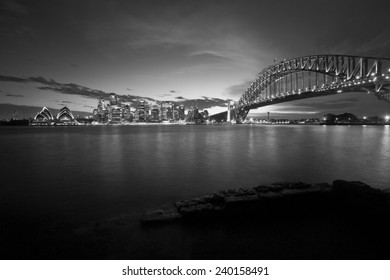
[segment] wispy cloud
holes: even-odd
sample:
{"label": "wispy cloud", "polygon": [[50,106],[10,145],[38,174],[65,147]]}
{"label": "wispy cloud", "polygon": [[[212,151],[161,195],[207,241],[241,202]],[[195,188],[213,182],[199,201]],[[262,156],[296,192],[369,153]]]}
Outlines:
{"label": "wispy cloud", "polygon": [[172,94],[162,94],[160,95],[159,96],[159,97],[164,98],[165,97],[172,96]]}
{"label": "wispy cloud", "polygon": [[175,99],[181,100],[185,100],[187,99],[181,96],[176,96]]}
{"label": "wispy cloud", "polygon": [[18,97],[19,98],[24,97],[24,95],[18,94],[5,94],[5,96],[14,97]]}
{"label": "wispy cloud", "polygon": [[30,13],[29,12],[26,6],[23,5],[14,0],[5,0],[0,4],[0,8],[4,11],[8,13],[13,13],[22,15],[26,15]]}
{"label": "wispy cloud", "polygon": [[248,88],[255,78],[254,76],[254,79],[245,81],[239,84],[233,85],[229,87],[226,89],[226,93],[227,95],[232,97],[237,98],[241,97],[247,88]]}
{"label": "wispy cloud", "polygon": [[0,36],[6,34],[10,35],[23,36],[32,36],[36,34],[29,25],[27,21],[27,17],[29,16],[30,12],[28,7],[14,0],[4,0],[0,2]]}
{"label": "wispy cloud", "polygon": [[21,83],[28,82],[28,79],[22,78],[17,77],[9,76],[0,75],[0,82],[16,82]]}
{"label": "wispy cloud", "polygon": [[[22,77],[4,76],[0,76],[0,81],[6,82],[27,83],[36,83],[41,85],[36,88],[46,91],[52,91],[64,94],[73,95],[77,95],[97,99],[101,97],[108,98],[111,93],[100,90],[93,89],[73,83],[61,83],[54,80],[41,77]],[[185,105],[185,107],[196,107],[202,110],[212,107],[226,107],[227,105],[226,100],[218,98],[204,96],[198,99],[187,99],[181,96],[172,97],[172,102],[176,102]],[[159,103],[160,101],[152,98],[133,95],[116,95],[124,102],[128,102],[133,106],[137,104],[139,100],[143,99],[155,104]],[[172,96],[172,92],[176,93],[179,91],[170,90],[171,93],[167,93],[160,96],[165,98]],[[61,104],[70,104],[73,102],[67,101],[62,101]],[[14,97],[18,96],[13,95]]]}
{"label": "wispy cloud", "polygon": [[338,96],[338,99],[332,99],[326,100],[326,98],[323,98],[315,100],[311,99],[307,101],[302,101],[298,102],[292,106],[290,105],[293,108],[302,108],[310,110],[333,110],[344,109],[353,106],[359,102],[359,97],[344,97]]}

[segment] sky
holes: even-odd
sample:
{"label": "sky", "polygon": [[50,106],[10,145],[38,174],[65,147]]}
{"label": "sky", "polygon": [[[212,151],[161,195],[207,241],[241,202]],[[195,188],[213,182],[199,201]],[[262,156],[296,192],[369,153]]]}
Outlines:
{"label": "sky", "polygon": [[[151,102],[160,101],[183,102],[187,107],[196,106],[214,113],[226,110],[227,99],[237,101],[261,70],[273,64],[274,60],[319,54],[343,54],[363,56],[390,57],[390,12],[386,9],[387,1],[300,0],[290,1],[236,0],[213,1],[197,0],[141,0],[77,0],[42,0],[38,1],[16,0],[1,0],[0,8],[0,103],[24,106],[48,107],[58,109],[66,105],[72,110],[92,113],[100,96],[116,93],[124,101],[134,105],[138,99],[145,98]],[[251,112],[261,114],[268,111],[287,118],[318,114],[351,112],[359,115],[378,115],[390,113],[390,104],[379,100],[374,96],[361,93],[349,93],[331,97],[309,99],[266,107]]]}

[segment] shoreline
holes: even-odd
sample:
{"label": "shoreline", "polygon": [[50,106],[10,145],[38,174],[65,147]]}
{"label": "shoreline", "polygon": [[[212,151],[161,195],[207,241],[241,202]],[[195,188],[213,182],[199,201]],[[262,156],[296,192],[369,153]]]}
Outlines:
{"label": "shoreline", "polygon": [[363,182],[355,181],[335,180],[332,184],[324,183],[317,183],[311,184],[300,182],[279,182],[266,185],[261,185],[248,189],[244,188],[232,189],[206,194],[201,196],[178,201],[172,203],[168,203],[159,208],[152,209],[145,212],[141,220],[141,224],[145,225],[159,223],[165,223],[180,220],[200,220],[207,221],[222,218],[228,218],[243,214],[246,215],[256,215],[256,211],[267,211],[271,216],[290,207],[289,211],[298,212],[308,208],[315,209],[317,213],[329,211],[326,206],[332,203],[333,207],[332,211],[343,212],[343,207],[347,204],[358,211],[361,204],[364,205],[366,211],[387,211],[390,215],[390,194],[380,190],[371,187]]}
{"label": "shoreline", "polygon": [[389,123],[377,123],[379,124],[371,123],[344,123],[346,124],[339,123],[335,124],[317,123],[298,124],[298,123],[245,123],[238,124],[232,123],[204,123],[200,124],[188,123],[146,123],[136,123],[114,124],[64,124],[42,125],[18,124],[0,123],[0,127],[88,127],[95,126],[93,127],[110,126],[180,126],[184,125],[199,126],[209,125],[216,126],[236,125],[265,126],[364,126],[389,126]]}
{"label": "shoreline", "polygon": [[65,228],[61,231],[42,230],[31,228],[25,223],[5,236],[6,242],[0,255],[2,259],[47,259],[140,260],[192,260],[233,259],[244,260],[267,259],[272,260],[333,259],[374,260],[390,258],[390,245],[388,238],[390,231],[389,193],[375,189],[359,181],[336,180],[332,184],[324,183],[307,184],[300,182],[283,182],[256,186],[250,189],[231,189],[169,203],[136,216],[125,215],[99,221],[95,221],[75,228]]}

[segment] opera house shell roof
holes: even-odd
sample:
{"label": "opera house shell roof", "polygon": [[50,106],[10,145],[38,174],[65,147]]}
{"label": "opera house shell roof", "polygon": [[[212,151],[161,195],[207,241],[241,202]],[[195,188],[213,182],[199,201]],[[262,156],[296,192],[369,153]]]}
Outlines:
{"label": "opera house shell roof", "polygon": [[55,119],[50,111],[50,110],[45,107],[43,107],[43,109],[38,113],[37,114],[34,118],[34,120],[39,121],[50,121]]}
{"label": "opera house shell roof", "polygon": [[75,118],[69,109],[66,106],[62,108],[57,115],[57,120],[62,121],[74,121]]}
{"label": "opera house shell roof", "polygon": [[70,110],[66,106],[61,109],[60,110],[55,118],[48,108],[44,107],[42,109],[39,113],[38,112],[34,118],[32,125],[42,125],[53,124],[57,125],[66,124],[77,124],[77,122],[74,116]]}

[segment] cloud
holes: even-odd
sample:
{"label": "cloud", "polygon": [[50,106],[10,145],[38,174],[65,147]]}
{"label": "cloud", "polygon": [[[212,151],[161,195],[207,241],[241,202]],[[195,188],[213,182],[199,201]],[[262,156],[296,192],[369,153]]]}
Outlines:
{"label": "cloud", "polygon": [[[344,109],[353,106],[358,103],[359,103],[359,98],[357,97],[349,97],[335,96],[333,97],[319,97],[319,98],[315,100],[311,99],[307,101],[298,101],[294,104],[289,106],[291,108],[303,108],[311,110],[318,110],[322,111],[325,110],[329,110]],[[285,110],[289,110],[287,106]]]}
{"label": "cloud", "polygon": [[[7,76],[0,76],[0,81],[24,83],[35,83],[39,84],[38,89],[46,91],[53,91],[70,95],[77,95],[96,99],[103,97],[108,100],[110,93],[100,90],[93,89],[73,83],[60,83],[52,79],[48,79],[43,77],[26,77],[26,78]],[[200,110],[207,109],[213,107],[227,107],[227,100],[204,96],[198,99],[187,99],[181,96],[176,96],[172,101],[180,104],[184,104],[185,107],[196,107]],[[152,98],[133,95],[117,95],[122,102],[129,102],[133,106],[137,104],[139,100],[146,100],[152,104],[156,104],[160,101]],[[165,97],[172,96],[171,92],[160,96]],[[67,101],[62,101],[63,104],[73,102]],[[170,90],[176,93],[178,91]]]}
{"label": "cloud", "polygon": [[15,77],[9,76],[0,75],[0,82],[16,82],[23,83],[28,82],[28,80],[24,78]]}
{"label": "cloud", "polygon": [[24,97],[24,95],[16,94],[7,94],[4,96],[15,97],[20,97],[18,98],[23,97]]}
{"label": "cloud", "polygon": [[227,95],[236,98],[240,98],[246,90],[255,79],[255,78],[252,80],[248,80],[243,82],[239,84],[233,85],[227,88],[225,91]]}
{"label": "cloud", "polygon": [[106,96],[106,97],[110,94],[103,91],[99,90],[90,89],[90,88],[71,83],[67,84],[54,84],[50,86],[37,87],[39,88],[37,89],[46,90],[50,90],[65,94],[75,95],[79,95],[94,98],[98,98],[102,96]]}
{"label": "cloud", "polygon": [[26,6],[21,4],[16,1],[12,0],[2,0],[0,3],[0,36],[7,35],[25,37],[25,36],[30,37],[35,35],[35,33],[31,27],[28,22],[28,18],[30,15],[30,11]]}
{"label": "cloud", "polygon": [[218,52],[214,51],[195,51],[189,55],[191,59],[195,62],[203,64],[217,63],[221,63],[231,61],[231,59],[222,55],[218,54]]}
{"label": "cloud", "polygon": [[3,0],[0,9],[8,13],[12,13],[20,15],[25,15],[29,14],[29,12],[27,8],[21,4],[13,0]]}
{"label": "cloud", "polygon": [[227,107],[227,100],[225,100],[217,98],[211,98],[203,96],[203,99],[184,99],[184,101],[181,101],[178,103],[186,105],[184,106],[187,107],[196,107],[200,110],[209,109],[207,108],[216,107]]}
{"label": "cloud", "polygon": [[380,57],[388,57],[390,54],[388,48],[390,41],[389,34],[390,36],[390,27],[385,27],[381,29],[381,32],[377,33],[368,34],[363,41],[360,37],[348,37],[330,46],[328,42],[320,47],[323,48],[325,52],[332,53],[359,55],[373,56]]}
{"label": "cloud", "polygon": [[181,96],[176,96],[175,99],[184,100],[185,100],[187,99]]}
{"label": "cloud", "polygon": [[163,94],[161,95],[158,96],[161,97],[164,98],[162,97],[172,96],[172,94]]}

